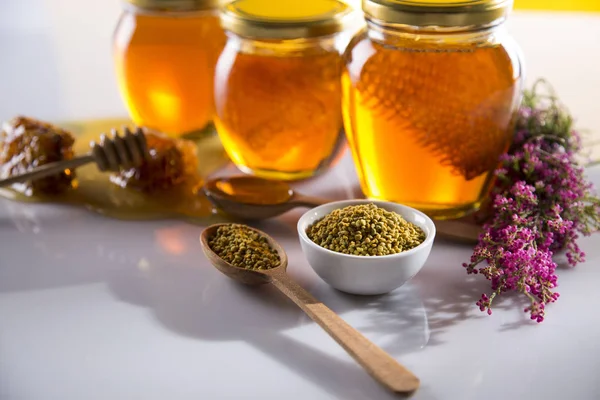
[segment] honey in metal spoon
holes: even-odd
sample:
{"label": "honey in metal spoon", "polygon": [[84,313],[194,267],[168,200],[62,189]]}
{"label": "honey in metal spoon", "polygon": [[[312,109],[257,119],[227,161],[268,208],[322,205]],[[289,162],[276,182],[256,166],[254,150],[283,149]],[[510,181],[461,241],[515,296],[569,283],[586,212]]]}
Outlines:
{"label": "honey in metal spoon", "polygon": [[257,205],[277,205],[286,203],[291,199],[293,192],[287,183],[279,181],[274,181],[255,177],[245,176],[239,176],[235,177],[221,178],[207,183],[206,188],[211,194],[239,203]]}

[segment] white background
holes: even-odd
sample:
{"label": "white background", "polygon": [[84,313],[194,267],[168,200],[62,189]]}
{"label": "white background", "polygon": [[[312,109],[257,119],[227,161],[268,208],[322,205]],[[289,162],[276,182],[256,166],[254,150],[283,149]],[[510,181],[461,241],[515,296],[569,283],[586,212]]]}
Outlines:
{"label": "white background", "polygon": [[[0,400],[261,399],[391,399],[325,333],[285,299],[268,288],[251,289],[238,286],[211,268],[203,257],[197,240],[202,228],[175,221],[136,223],[114,221],[67,207],[24,205],[2,200],[0,204]],[[415,399],[600,399],[600,323],[597,310],[600,299],[600,251],[598,236],[581,241],[589,260],[575,269],[560,268],[560,301],[549,307],[547,320],[539,325],[531,323],[522,311],[522,298],[508,296],[489,317],[479,312],[473,302],[490,286],[480,278],[468,278],[460,266],[470,256],[470,247],[437,241],[427,264],[411,283],[385,297],[349,297],[331,289],[314,274],[300,252],[294,225],[302,210],[297,210],[260,226],[279,240],[290,254],[290,274],[322,301],[418,375],[423,383]],[[110,37],[121,8],[117,0],[0,0],[0,119],[21,113],[52,120],[125,116],[112,69]],[[582,126],[600,134],[600,16],[518,13],[512,16],[509,26],[526,54],[529,83],[541,75],[551,81]],[[347,198],[356,193],[356,177],[349,158],[322,178],[297,186],[301,191],[331,198]],[[598,170],[591,170],[592,179],[600,184]]]}

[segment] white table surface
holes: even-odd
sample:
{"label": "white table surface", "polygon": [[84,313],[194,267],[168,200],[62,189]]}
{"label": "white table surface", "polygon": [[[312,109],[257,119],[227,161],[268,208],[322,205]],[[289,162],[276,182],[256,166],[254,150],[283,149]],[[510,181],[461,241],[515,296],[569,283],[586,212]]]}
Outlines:
{"label": "white table surface", "polygon": [[[259,399],[392,399],[340,347],[290,302],[270,288],[253,289],[239,286],[210,267],[197,244],[202,227],[175,221],[133,223],[106,219],[78,209],[48,205],[29,205],[0,200],[0,400]],[[581,240],[589,260],[575,269],[559,268],[561,300],[549,307],[546,321],[538,325],[527,320],[521,297],[513,296],[498,302],[491,318],[479,311],[473,303],[490,285],[480,277],[468,277],[460,264],[469,258],[471,248],[438,240],[425,267],[410,283],[389,295],[376,297],[352,297],[333,290],[317,277],[302,256],[295,231],[295,223],[302,209],[259,225],[282,243],[290,255],[290,274],[312,293],[420,377],[423,384],[414,399],[600,399],[600,323],[596,307],[600,302],[600,236]],[[114,79],[109,40],[120,9],[117,0],[2,0],[0,6],[0,119],[21,113],[54,120],[125,116]],[[526,55],[529,83],[540,75],[549,79],[583,126],[600,135],[600,16],[516,13],[508,24]],[[318,180],[298,186],[303,192],[345,199],[356,194],[356,176],[348,156],[339,166]],[[600,169],[589,171],[596,184],[600,184]]]}

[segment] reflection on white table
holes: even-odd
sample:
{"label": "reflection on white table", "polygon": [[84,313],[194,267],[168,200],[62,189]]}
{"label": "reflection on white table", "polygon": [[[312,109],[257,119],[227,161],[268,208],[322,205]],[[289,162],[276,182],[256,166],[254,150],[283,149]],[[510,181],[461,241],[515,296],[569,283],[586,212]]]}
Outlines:
{"label": "reflection on white table", "polygon": [[[346,353],[292,304],[269,287],[249,288],[239,286],[214,270],[203,256],[197,241],[202,228],[176,221],[136,222],[113,221],[80,209],[47,205],[22,204],[1,200],[0,205],[0,400],[150,399],[392,399]],[[560,268],[560,301],[549,307],[547,320],[538,326],[528,320],[520,296],[509,296],[499,302],[491,318],[480,312],[473,303],[490,286],[479,277],[468,277],[460,266],[470,255],[470,248],[438,240],[424,269],[407,285],[389,295],[373,297],[348,296],[329,288],[309,267],[301,252],[294,226],[303,209],[257,225],[280,241],[290,256],[290,274],[318,298],[422,378],[422,387],[415,399],[599,399],[600,323],[592,306],[600,302],[599,237],[581,240],[589,260],[575,269]],[[0,65],[0,119],[19,113],[55,120],[125,116],[114,81],[110,51],[110,36],[120,8],[118,1],[32,0],[4,0],[0,17],[0,45],[4,56]],[[513,16],[509,26],[526,53],[529,82],[540,76],[548,77],[584,127],[600,133],[599,97],[600,81],[600,50],[600,16],[588,16],[520,13]],[[354,169],[347,155],[341,164],[321,178],[297,186],[303,192],[339,200],[359,193]],[[589,171],[596,184],[600,184],[600,171]]]}

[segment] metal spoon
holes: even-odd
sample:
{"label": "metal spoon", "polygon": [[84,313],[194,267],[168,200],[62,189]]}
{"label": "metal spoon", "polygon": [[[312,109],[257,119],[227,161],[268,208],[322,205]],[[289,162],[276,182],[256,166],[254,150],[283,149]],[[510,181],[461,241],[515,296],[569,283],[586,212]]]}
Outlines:
{"label": "metal spoon", "polygon": [[391,391],[404,394],[414,392],[420,385],[419,379],[407,369],[401,365],[392,357],[353,328],[331,310],[296,283],[286,273],[288,260],[284,249],[272,238],[264,232],[254,229],[258,233],[266,238],[270,246],[277,251],[280,258],[280,266],[266,270],[252,270],[235,267],[222,259],[209,247],[209,242],[219,227],[227,224],[217,224],[208,227],[201,233],[200,240],[204,253],[214,267],[227,276],[235,280],[248,285],[272,284],[297,305],[312,319],[318,324],[339,344],[376,380]]}
{"label": "metal spoon", "polygon": [[[203,187],[203,191],[210,201],[228,215],[245,220],[258,220],[271,218],[277,216],[297,207],[304,207],[311,208],[328,203],[330,200],[306,196],[296,192],[285,182],[269,180],[251,176],[235,176],[226,178],[218,178],[207,182]],[[443,221],[435,221],[438,236],[454,240],[469,243],[477,242],[481,227],[468,220],[447,220]]]}
{"label": "metal spoon", "polygon": [[297,207],[305,207],[312,208],[329,202],[329,200],[306,196],[295,192],[286,182],[269,180],[251,176],[232,176],[234,177],[219,178],[206,182],[203,188],[204,193],[213,204],[231,216],[247,220],[258,220],[271,218],[277,216]]}

